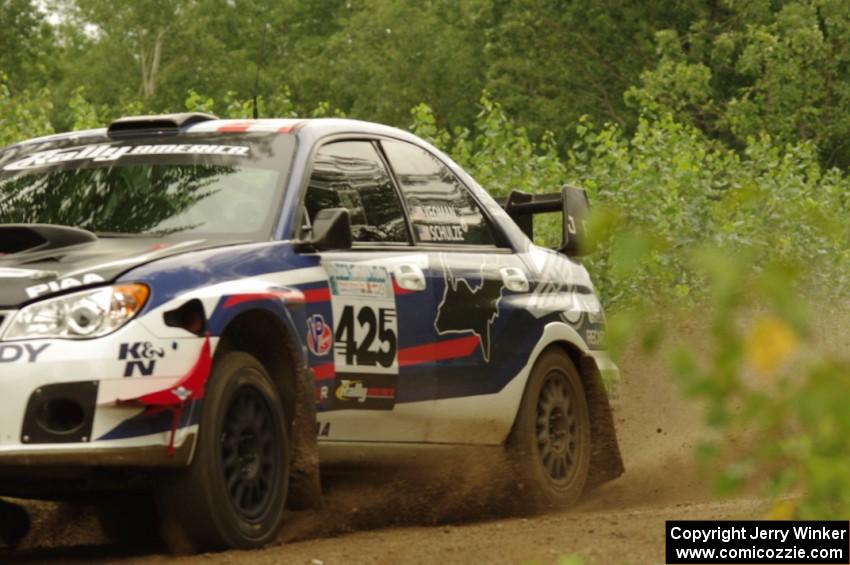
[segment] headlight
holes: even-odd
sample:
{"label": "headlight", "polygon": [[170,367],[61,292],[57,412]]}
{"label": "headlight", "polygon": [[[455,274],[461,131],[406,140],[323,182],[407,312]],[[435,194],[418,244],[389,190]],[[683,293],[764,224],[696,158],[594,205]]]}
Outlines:
{"label": "headlight", "polygon": [[94,289],[36,302],[19,310],[5,332],[3,340],[12,340],[46,338],[57,338],[78,339],[100,337],[116,330],[133,318],[143,307],[149,295],[148,287],[141,284],[124,284]]}

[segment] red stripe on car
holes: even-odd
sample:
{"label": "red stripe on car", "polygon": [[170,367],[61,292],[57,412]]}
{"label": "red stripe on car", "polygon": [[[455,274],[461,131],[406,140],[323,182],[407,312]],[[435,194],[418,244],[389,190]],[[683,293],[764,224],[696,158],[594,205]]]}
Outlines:
{"label": "red stripe on car", "polygon": [[303,294],[307,303],[321,302],[325,302],[330,301],[330,292],[328,288],[322,288],[306,290],[303,291]]}
{"label": "red stripe on car", "polygon": [[247,131],[250,126],[253,125],[253,122],[237,122],[220,126],[217,130],[217,132],[222,133],[241,133]]}
{"label": "red stripe on car", "polygon": [[327,363],[311,367],[314,373],[314,377],[315,381],[319,381],[330,380],[334,378],[336,374],[335,371],[335,363]]}
{"label": "red stripe on car", "polygon": [[428,362],[465,357],[471,355],[476,348],[480,343],[480,338],[474,335],[465,337],[453,339],[417,346],[405,348],[399,350],[398,359],[399,366],[407,366],[420,364]]}
{"label": "red stripe on car", "polygon": [[279,300],[291,303],[303,304],[306,300],[304,293],[297,290],[290,290],[288,291],[256,293],[251,293],[229,296],[225,301],[223,308],[228,309],[247,302],[252,302],[266,300]]}
{"label": "red stripe on car", "polygon": [[415,291],[405,289],[399,286],[396,281],[393,277],[392,282],[393,291],[395,295],[401,295],[413,293]]}

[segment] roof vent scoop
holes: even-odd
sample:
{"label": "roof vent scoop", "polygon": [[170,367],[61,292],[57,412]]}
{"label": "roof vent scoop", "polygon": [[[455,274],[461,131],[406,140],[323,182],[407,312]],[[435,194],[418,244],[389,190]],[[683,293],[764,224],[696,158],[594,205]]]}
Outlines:
{"label": "roof vent scoop", "polygon": [[11,254],[27,251],[43,251],[95,242],[99,239],[95,234],[81,229],[65,226],[41,224],[0,224],[0,255]]}
{"label": "roof vent scoop", "polygon": [[112,138],[119,138],[143,135],[177,135],[181,129],[197,123],[220,119],[214,115],[203,113],[179,113],[173,114],[122,117],[112,122],[107,129],[108,136]]}

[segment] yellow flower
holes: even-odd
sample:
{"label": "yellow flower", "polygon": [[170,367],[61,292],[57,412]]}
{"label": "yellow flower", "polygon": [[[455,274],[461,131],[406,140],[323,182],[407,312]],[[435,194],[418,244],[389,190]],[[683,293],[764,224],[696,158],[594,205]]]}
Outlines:
{"label": "yellow flower", "polygon": [[797,337],[787,323],[776,317],[766,317],[757,321],[747,337],[745,344],[745,354],[748,362],[760,375],[769,376],[775,373],[778,368],[792,357],[797,348],[798,342]]}
{"label": "yellow flower", "polygon": [[792,520],[795,516],[796,505],[791,500],[785,499],[775,500],[767,516],[767,520]]}

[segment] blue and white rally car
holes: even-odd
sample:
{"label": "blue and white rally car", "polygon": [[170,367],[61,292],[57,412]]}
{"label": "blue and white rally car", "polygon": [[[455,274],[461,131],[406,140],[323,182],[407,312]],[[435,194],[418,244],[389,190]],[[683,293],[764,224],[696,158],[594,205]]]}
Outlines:
{"label": "blue and white rally car", "polygon": [[[219,120],[203,113],[122,118],[105,129],[75,132],[26,141],[0,151],[0,497],[56,497],[74,492],[143,484],[153,489],[163,521],[199,549],[258,547],[276,538],[286,509],[319,503],[318,462],[365,461],[405,447],[492,446],[506,449],[506,468],[537,506],[569,505],[587,485],[615,478],[623,471],[611,411],[620,374],[603,349],[604,315],[586,269],[573,259],[582,244],[587,200],[583,191],[567,188],[552,197],[515,193],[501,206],[449,158],[415,136],[390,127],[349,120]],[[530,239],[533,214],[563,212],[564,242],[558,251],[537,247]]]}

